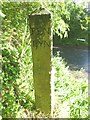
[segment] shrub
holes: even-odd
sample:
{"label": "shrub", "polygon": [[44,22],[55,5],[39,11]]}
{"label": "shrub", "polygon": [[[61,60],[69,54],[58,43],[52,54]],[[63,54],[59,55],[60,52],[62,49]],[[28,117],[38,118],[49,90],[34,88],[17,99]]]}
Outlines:
{"label": "shrub", "polygon": [[[7,35],[5,37],[5,34],[2,35],[2,63],[3,61],[2,70],[2,106],[2,117],[4,118],[8,118],[14,117],[12,118],[20,117],[24,117],[27,113],[27,111],[31,111],[35,108],[33,83],[32,72],[32,56],[30,44],[30,38],[26,36],[29,36],[27,30],[25,36],[25,37],[18,37],[23,41],[16,41],[15,43],[13,42],[16,38],[16,36],[13,36],[13,30],[11,30],[12,32],[9,31]],[[26,25],[25,27],[27,27]],[[19,36],[19,34],[17,35]],[[12,35],[12,39],[11,37]]]}

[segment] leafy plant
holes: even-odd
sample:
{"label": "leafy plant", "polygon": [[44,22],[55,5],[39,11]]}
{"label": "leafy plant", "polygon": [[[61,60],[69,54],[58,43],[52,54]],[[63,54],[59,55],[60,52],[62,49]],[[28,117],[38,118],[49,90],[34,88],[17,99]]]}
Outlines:
{"label": "leafy plant", "polygon": [[77,38],[81,36],[83,36],[81,37],[87,39],[87,36],[86,35],[88,31],[88,25],[87,12],[85,8],[84,9],[83,5],[79,5],[74,3],[67,3],[66,5],[67,11],[68,11],[70,15],[70,19],[67,21],[65,22],[69,25],[70,29],[69,34],[69,39],[70,37],[73,38]]}
{"label": "leafy plant", "polygon": [[[55,72],[54,71],[55,76],[54,81],[55,81],[54,83],[55,87],[54,88],[55,92],[55,96],[57,99],[56,106],[60,106],[61,107],[57,109],[59,110],[54,111],[58,113],[59,111],[60,116],[59,116],[60,118],[62,114],[61,114],[64,107],[64,109],[63,113],[64,112],[67,114],[66,117],[69,116],[67,117],[74,118],[86,118],[88,115],[88,84],[87,79],[89,78],[85,77],[84,78],[80,77],[79,80],[77,77],[76,79],[76,74],[74,74],[72,75],[69,70],[66,66],[64,62],[61,57],[58,56],[53,58],[53,68]],[[83,71],[81,70],[80,72],[78,71],[74,73],[77,73],[77,76],[80,76],[81,75]],[[65,113],[64,116],[65,118]]]}
{"label": "leafy plant", "polygon": [[[39,7],[42,4],[38,2],[29,3],[27,2],[22,3],[18,2],[19,3],[13,2],[2,2],[2,13],[6,15],[5,16],[2,20],[2,31],[0,31],[2,34],[2,64],[3,62],[2,69],[2,103],[0,106],[2,110],[2,117],[5,118],[12,118],[37,117],[42,116],[42,113],[39,114],[37,110],[36,112],[35,106],[34,89],[33,84],[33,80],[32,65],[33,67],[32,60],[32,56],[29,29],[28,24],[28,20],[27,16],[35,9]],[[88,104],[87,97],[87,84],[85,80],[79,79],[81,80],[77,82],[77,81],[69,72],[68,68],[64,62],[61,57],[54,57],[53,59],[52,57],[53,68],[55,73],[54,76],[55,95],[56,103],[55,105],[54,116],[58,116],[60,111],[63,107],[65,111],[65,107],[69,106],[70,110],[70,117],[81,117],[86,117],[87,115],[87,102]],[[48,4],[49,9],[53,14],[53,19],[52,17],[53,23],[53,31],[57,33],[62,37],[65,32],[68,28],[69,31],[69,26],[65,22],[64,20],[65,16],[68,20],[69,19],[69,15],[68,11],[65,11],[65,6],[62,2],[62,6],[60,3],[52,3]],[[62,108],[57,108],[60,106]],[[58,9],[59,7],[60,11]]]}
{"label": "leafy plant", "polygon": [[[30,43],[30,37],[26,15],[27,17],[27,10],[28,4],[8,3],[4,3],[2,9],[6,16],[6,18],[2,20],[2,60],[3,64],[2,69],[3,76],[2,77],[2,115],[3,118],[13,117],[14,118],[19,117],[23,117],[28,114],[31,110],[35,109],[34,94],[33,84],[32,73],[32,57]],[[17,11],[16,13],[12,12],[15,10],[21,11],[16,15]],[[26,6],[25,11],[21,10],[24,5]],[[30,6],[31,11],[33,8],[33,5],[38,5],[33,3],[31,8]],[[12,7],[8,8],[8,5]],[[23,20],[22,18],[26,17]],[[10,12],[11,14],[8,13]],[[29,5],[31,5],[30,3]],[[30,10],[29,12],[31,12]],[[17,16],[14,16],[15,15]],[[20,20],[21,19],[21,22]]]}

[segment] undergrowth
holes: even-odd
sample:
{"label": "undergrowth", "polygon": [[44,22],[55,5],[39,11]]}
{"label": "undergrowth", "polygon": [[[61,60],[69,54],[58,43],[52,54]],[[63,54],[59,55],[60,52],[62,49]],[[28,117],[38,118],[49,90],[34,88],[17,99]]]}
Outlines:
{"label": "undergrowth", "polygon": [[[2,117],[5,118],[12,117],[16,118],[37,117],[45,117],[45,115],[39,111],[36,110],[35,107],[34,89],[33,84],[33,80],[32,65],[33,67],[32,60],[31,47],[29,46],[30,44],[23,47],[23,49],[20,48],[20,46],[17,48],[9,43],[8,44],[4,44],[2,48],[2,57],[3,62],[2,71],[3,75],[2,82],[2,106],[1,104],[2,112]],[[53,115],[48,117],[69,118],[84,118],[88,116],[88,88],[87,77],[80,77],[79,79],[75,76],[80,76],[80,74],[84,71],[77,71],[73,74],[69,71],[69,67],[66,67],[66,63],[64,62],[62,58],[57,55],[57,57],[53,57],[52,60],[52,80],[54,85],[53,90],[54,88],[54,97],[53,102],[54,108]],[[20,51],[21,49],[21,53]]]}
{"label": "undergrowth", "polygon": [[[55,102],[54,117],[65,118],[84,118],[88,116],[88,78],[85,74],[85,72],[82,68],[80,71],[70,72],[69,67],[66,67],[65,63],[61,57],[57,56],[52,59],[54,75],[54,84],[55,98]],[[85,75],[84,77],[79,75]]]}
{"label": "undergrowth", "polygon": [[[36,109],[33,82],[33,74],[32,69],[33,65],[32,60],[31,43],[30,36],[28,28],[27,15],[31,13],[34,9],[40,5],[33,3],[34,4],[29,3],[29,6],[27,3],[21,4],[20,5],[12,2],[10,3],[4,3],[2,8],[3,12],[6,16],[2,21],[2,32],[0,29],[0,34],[2,34],[2,58],[0,55],[0,59],[2,59],[2,89],[2,95],[0,99],[1,99],[2,105],[0,102],[0,110],[2,110],[2,117],[5,118],[27,118],[34,117],[38,118],[43,117],[51,117],[64,118],[62,117],[71,118],[84,118],[88,116],[88,89],[87,76],[78,78],[77,79],[76,75],[79,76],[82,72],[83,71],[78,71],[74,73],[76,74],[71,74],[71,73],[61,57],[57,56],[52,58],[52,79],[54,92],[53,95],[54,95],[53,102],[54,107],[52,116],[46,115],[37,110]],[[26,5],[26,10],[25,8]]]}

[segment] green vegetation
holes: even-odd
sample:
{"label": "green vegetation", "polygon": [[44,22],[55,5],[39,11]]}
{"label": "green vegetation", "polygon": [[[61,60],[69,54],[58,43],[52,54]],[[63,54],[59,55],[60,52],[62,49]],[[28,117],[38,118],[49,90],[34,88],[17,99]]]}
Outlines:
{"label": "green vegetation", "polygon": [[[65,63],[59,56],[53,58],[53,66],[55,77],[54,79],[55,83],[54,81],[55,89],[54,87],[55,91],[55,95],[56,101],[55,108],[56,106],[55,112],[56,118],[58,115],[59,119],[61,116],[61,118],[65,117],[70,118],[84,118],[88,116],[88,77],[84,76],[83,76],[85,71],[82,69],[79,71],[75,71],[75,73],[70,71],[69,70],[67,65],[67,68]],[[63,114],[64,112],[64,116]]]}
{"label": "green vegetation", "polygon": [[[58,12],[58,15],[59,14],[58,17],[56,15],[57,15],[55,12],[55,14],[56,20],[57,22],[58,20],[58,19],[59,15],[60,15],[61,16],[61,20],[64,20],[59,24],[57,23],[59,22],[54,23],[56,24],[54,25],[59,27],[56,27],[55,36],[57,36],[53,38],[55,38],[54,43],[55,41],[55,45],[70,45],[77,46],[75,45],[80,46],[88,46],[88,40],[89,42],[88,35],[89,29],[88,24],[89,20],[88,13],[89,11],[86,10],[83,6],[84,5],[79,5],[72,2],[68,3],[65,5],[64,3],[62,8],[60,12],[60,13],[57,11],[59,11],[60,7],[59,9],[60,5],[57,5],[57,10],[54,11],[56,12]],[[63,24],[64,22],[64,26]],[[59,26],[57,25],[61,25]],[[57,39],[58,37],[58,41]],[[83,42],[82,40],[83,38]]]}
{"label": "green vegetation", "polygon": [[[6,2],[2,3],[2,13],[6,15],[5,16],[2,20],[2,31],[0,31],[0,34],[2,34],[2,58],[0,57],[2,60],[2,99],[1,97],[2,104],[0,104],[0,110],[2,110],[2,117],[5,118],[17,118],[38,117],[46,117],[46,115],[44,115],[39,111],[35,109],[35,101],[34,94],[33,79],[32,66],[33,66],[32,62],[31,43],[27,17],[30,13],[41,5],[43,5],[52,12],[53,16],[52,18],[53,24],[53,29],[54,33],[57,33],[62,38],[63,34],[65,38],[68,34],[67,30],[70,31],[69,24],[65,23],[64,19],[61,19],[66,15],[67,20],[69,18],[69,14],[65,10],[65,4],[63,3],[57,3],[59,4],[54,3],[46,4],[38,2],[26,3],[28,2],[22,3]],[[66,116],[64,116],[64,117],[77,118],[86,118],[88,115],[88,84],[86,76],[82,77],[83,73],[83,70],[75,72],[76,73],[72,75],[68,68],[65,64],[61,57],[56,57],[52,58],[52,68],[54,72],[54,76],[53,80],[54,80],[55,102],[55,108],[52,116],[48,116],[51,117],[63,117],[62,114],[66,111]]]}

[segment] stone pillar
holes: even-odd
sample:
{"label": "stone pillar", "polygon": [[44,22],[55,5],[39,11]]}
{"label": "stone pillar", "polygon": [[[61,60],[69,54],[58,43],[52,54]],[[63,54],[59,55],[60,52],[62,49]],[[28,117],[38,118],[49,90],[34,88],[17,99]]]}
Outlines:
{"label": "stone pillar", "polygon": [[31,41],[32,50],[33,66],[33,75],[34,83],[35,93],[36,109],[40,109],[41,112],[50,113],[51,113],[51,16],[49,12],[43,8],[39,8],[41,9],[37,10],[37,13],[33,13],[33,14],[29,16],[30,29]]}

